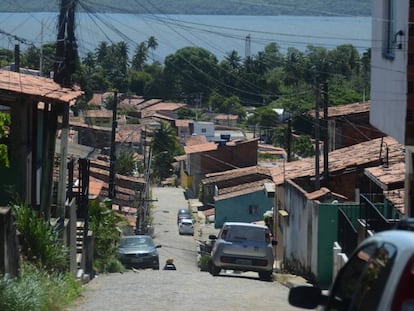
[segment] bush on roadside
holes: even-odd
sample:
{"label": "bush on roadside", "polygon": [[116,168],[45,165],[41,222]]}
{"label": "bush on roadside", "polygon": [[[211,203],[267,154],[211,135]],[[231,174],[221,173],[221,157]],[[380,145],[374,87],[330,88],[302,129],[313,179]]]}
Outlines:
{"label": "bush on roadside", "polygon": [[34,265],[27,262],[23,262],[21,268],[20,274],[18,278],[11,278],[7,276],[0,276],[0,310],[19,311],[58,310],[63,310],[65,306],[69,305],[78,297],[81,292],[81,286],[70,273],[50,273],[40,269]]}
{"label": "bush on roadside", "polygon": [[95,270],[99,273],[118,272],[122,272],[124,268],[117,258],[118,244],[122,230],[127,224],[125,218],[110,209],[111,203],[106,204],[102,204],[98,202],[92,202],[89,207],[90,215],[90,220],[89,227],[94,233],[94,256],[95,260],[93,265]]}
{"label": "bush on roadside", "polygon": [[40,217],[38,212],[30,208],[25,204],[14,204],[13,209],[14,215],[16,219],[16,226],[19,233],[20,251],[24,259],[38,266],[51,272],[63,272],[68,270],[69,262],[68,250],[66,246],[64,246],[58,236],[59,232],[53,228],[49,222]]}
{"label": "bush on roadside", "polygon": [[203,255],[199,258],[198,265],[201,271],[209,271],[209,268],[211,257],[207,255]]}
{"label": "bush on roadside", "polygon": [[125,268],[120,261],[116,258],[107,258],[103,259],[99,259],[95,260],[93,265],[95,270],[101,273],[109,273],[122,272],[126,270]]}

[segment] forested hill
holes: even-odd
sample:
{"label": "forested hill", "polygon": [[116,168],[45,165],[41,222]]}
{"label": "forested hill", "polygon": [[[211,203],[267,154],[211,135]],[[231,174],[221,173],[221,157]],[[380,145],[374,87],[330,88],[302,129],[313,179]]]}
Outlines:
{"label": "forested hill", "polygon": [[[152,14],[167,14],[222,15],[292,15],[303,16],[307,15],[326,16],[371,16],[371,10],[372,0],[256,0],[115,0],[78,0],[78,11],[100,12],[123,13]],[[4,1],[0,1],[0,12],[57,12],[61,0],[24,0]]]}

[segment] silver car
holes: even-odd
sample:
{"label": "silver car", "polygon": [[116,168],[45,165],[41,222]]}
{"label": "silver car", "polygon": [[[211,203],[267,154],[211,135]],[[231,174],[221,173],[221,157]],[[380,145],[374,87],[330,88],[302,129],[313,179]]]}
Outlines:
{"label": "silver car", "polygon": [[182,218],[179,224],[179,234],[182,235],[186,234],[189,235],[194,235],[194,229],[193,220],[191,219],[184,218],[183,220]]}
{"label": "silver car", "polygon": [[378,311],[399,310],[414,310],[414,293],[413,289],[414,279],[414,233],[404,230],[413,230],[408,228],[401,230],[391,230],[378,233],[364,240],[358,247],[338,274],[328,292],[322,292],[318,286],[299,286],[291,288],[289,294],[289,303],[294,306],[307,309],[314,309],[321,305],[323,310],[374,310]]}
{"label": "silver car", "polygon": [[215,240],[213,249],[211,254],[210,273],[214,276],[218,276],[222,269],[242,271],[253,271],[258,272],[260,279],[265,280],[269,280],[272,278],[274,258],[272,245],[276,245],[276,242],[271,237],[270,231],[266,226],[254,224],[238,222],[226,222],[223,226],[219,233],[218,237],[210,234],[210,239]]}

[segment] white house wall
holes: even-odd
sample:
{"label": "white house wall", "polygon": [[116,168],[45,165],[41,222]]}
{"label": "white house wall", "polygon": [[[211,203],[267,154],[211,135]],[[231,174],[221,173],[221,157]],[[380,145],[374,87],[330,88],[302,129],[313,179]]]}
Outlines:
{"label": "white house wall", "polygon": [[402,29],[404,36],[396,36],[397,43],[402,42],[402,47],[400,50],[397,46],[393,49],[395,58],[387,58],[383,56],[384,44],[386,37],[384,30],[384,16],[387,16],[385,9],[387,0],[373,0],[372,23],[371,78],[371,98],[370,123],[375,127],[394,138],[404,145],[405,139],[405,122],[400,121],[406,119],[407,103],[407,52],[408,24],[409,0],[394,0],[395,4],[395,33]]}
{"label": "white house wall", "polygon": [[299,272],[306,274],[313,273],[316,277],[317,269],[317,209],[313,201],[309,201],[302,192],[296,188],[285,183],[285,208],[289,214],[289,218],[284,231],[284,259],[285,263]]}

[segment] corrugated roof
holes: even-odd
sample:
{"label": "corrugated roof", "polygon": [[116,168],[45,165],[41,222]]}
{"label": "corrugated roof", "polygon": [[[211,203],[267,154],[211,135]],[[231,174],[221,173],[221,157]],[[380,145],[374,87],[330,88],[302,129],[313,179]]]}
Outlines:
{"label": "corrugated roof", "polygon": [[76,89],[63,88],[52,80],[48,78],[22,74],[20,73],[4,70],[0,70],[0,89],[9,92],[13,95],[23,95],[35,97],[39,102],[43,101],[49,103],[54,102],[65,103],[69,103],[83,94],[83,91]]}

